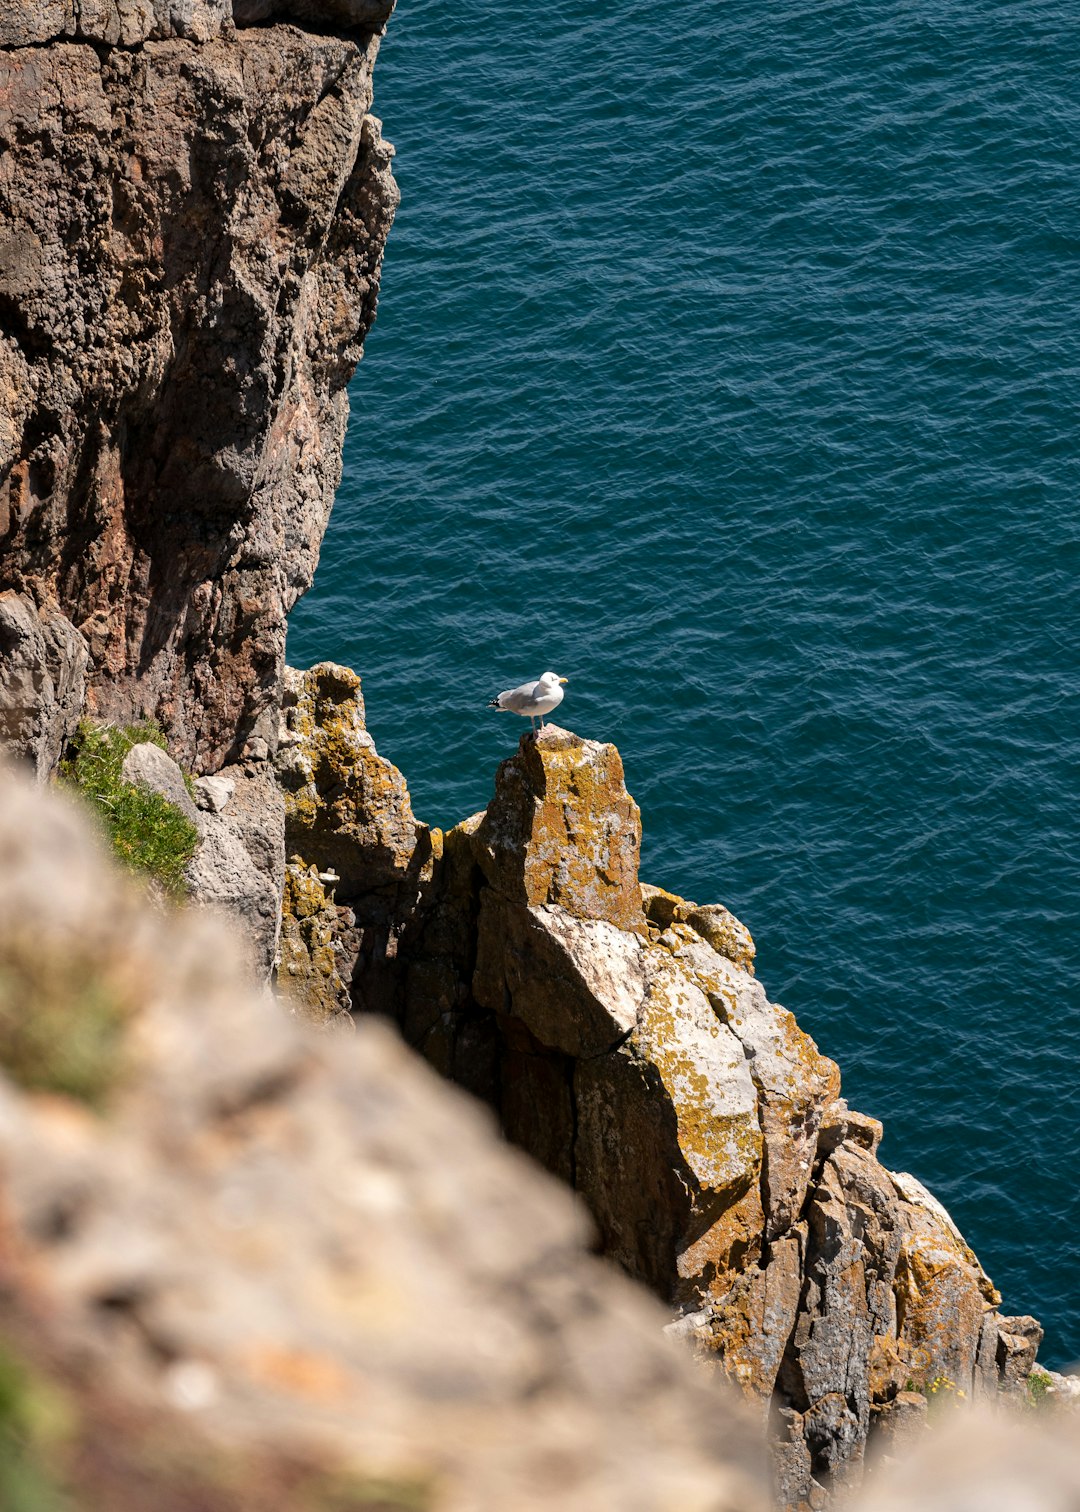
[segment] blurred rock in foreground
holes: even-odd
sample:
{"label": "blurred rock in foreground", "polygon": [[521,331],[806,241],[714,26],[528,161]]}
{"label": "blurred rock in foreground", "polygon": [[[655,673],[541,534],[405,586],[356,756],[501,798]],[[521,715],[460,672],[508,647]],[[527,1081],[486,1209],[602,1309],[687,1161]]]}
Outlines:
{"label": "blurred rock in foreground", "polygon": [[[366,1020],[354,1032],[320,1034],[292,1021],[244,980],[240,952],[219,922],[195,910],[160,918],[113,872],[72,806],[0,772],[0,1060],[0,1405],[0,1502],[41,1512],[46,1508],[361,1509],[619,1508],[754,1512],[768,1504],[754,1440],[738,1410],[661,1334],[666,1315],[645,1293],[586,1253],[589,1225],[573,1198],[497,1137],[490,1116],[432,1075],[388,1029]],[[71,1493],[46,1500],[49,1481]]]}

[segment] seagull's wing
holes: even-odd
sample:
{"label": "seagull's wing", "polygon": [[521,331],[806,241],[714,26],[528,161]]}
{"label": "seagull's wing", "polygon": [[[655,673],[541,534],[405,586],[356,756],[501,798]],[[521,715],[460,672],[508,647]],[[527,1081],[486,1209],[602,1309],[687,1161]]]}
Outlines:
{"label": "seagull's wing", "polygon": [[502,692],[498,696],[496,702],[498,707],[503,710],[518,713],[527,712],[531,704],[535,702],[537,683],[533,681]]}

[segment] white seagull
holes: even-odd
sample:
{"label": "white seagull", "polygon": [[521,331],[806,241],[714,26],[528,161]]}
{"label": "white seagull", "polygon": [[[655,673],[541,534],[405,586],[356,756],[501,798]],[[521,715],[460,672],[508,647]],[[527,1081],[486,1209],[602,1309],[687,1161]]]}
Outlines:
{"label": "white seagull", "polygon": [[568,680],[548,670],[539,679],[502,692],[489,702],[488,707],[530,718],[532,729],[536,728],[535,720],[539,716],[540,728],[544,728],[544,715],[551,713],[564,699],[563,686]]}

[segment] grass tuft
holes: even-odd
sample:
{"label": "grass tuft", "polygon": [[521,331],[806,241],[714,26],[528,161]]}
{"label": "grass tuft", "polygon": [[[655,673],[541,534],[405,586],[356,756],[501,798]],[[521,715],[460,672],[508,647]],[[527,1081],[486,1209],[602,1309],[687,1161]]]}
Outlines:
{"label": "grass tuft", "polygon": [[134,745],[148,741],[166,750],[166,741],[157,726],[150,722],[123,727],[99,726],[83,720],[73,741],[70,756],[60,766],[61,781],[81,792],[90,801],[104,824],[113,849],[121,863],[133,873],[152,876],[171,897],[182,898],[188,894],[184,871],[199,842],[198,830],[182,813],[159,794],[121,780],[123,760]]}

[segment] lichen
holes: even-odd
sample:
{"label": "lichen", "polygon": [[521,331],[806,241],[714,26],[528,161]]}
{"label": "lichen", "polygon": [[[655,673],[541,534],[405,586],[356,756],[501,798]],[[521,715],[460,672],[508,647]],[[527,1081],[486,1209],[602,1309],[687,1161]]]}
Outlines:
{"label": "lichen", "polygon": [[327,896],[316,869],[305,865],[301,858],[293,857],[286,867],[282,905],[282,922],[278,982],[303,1016],[317,1023],[325,1023],[348,1014],[349,990],[339,971],[335,937],[336,909]]}

